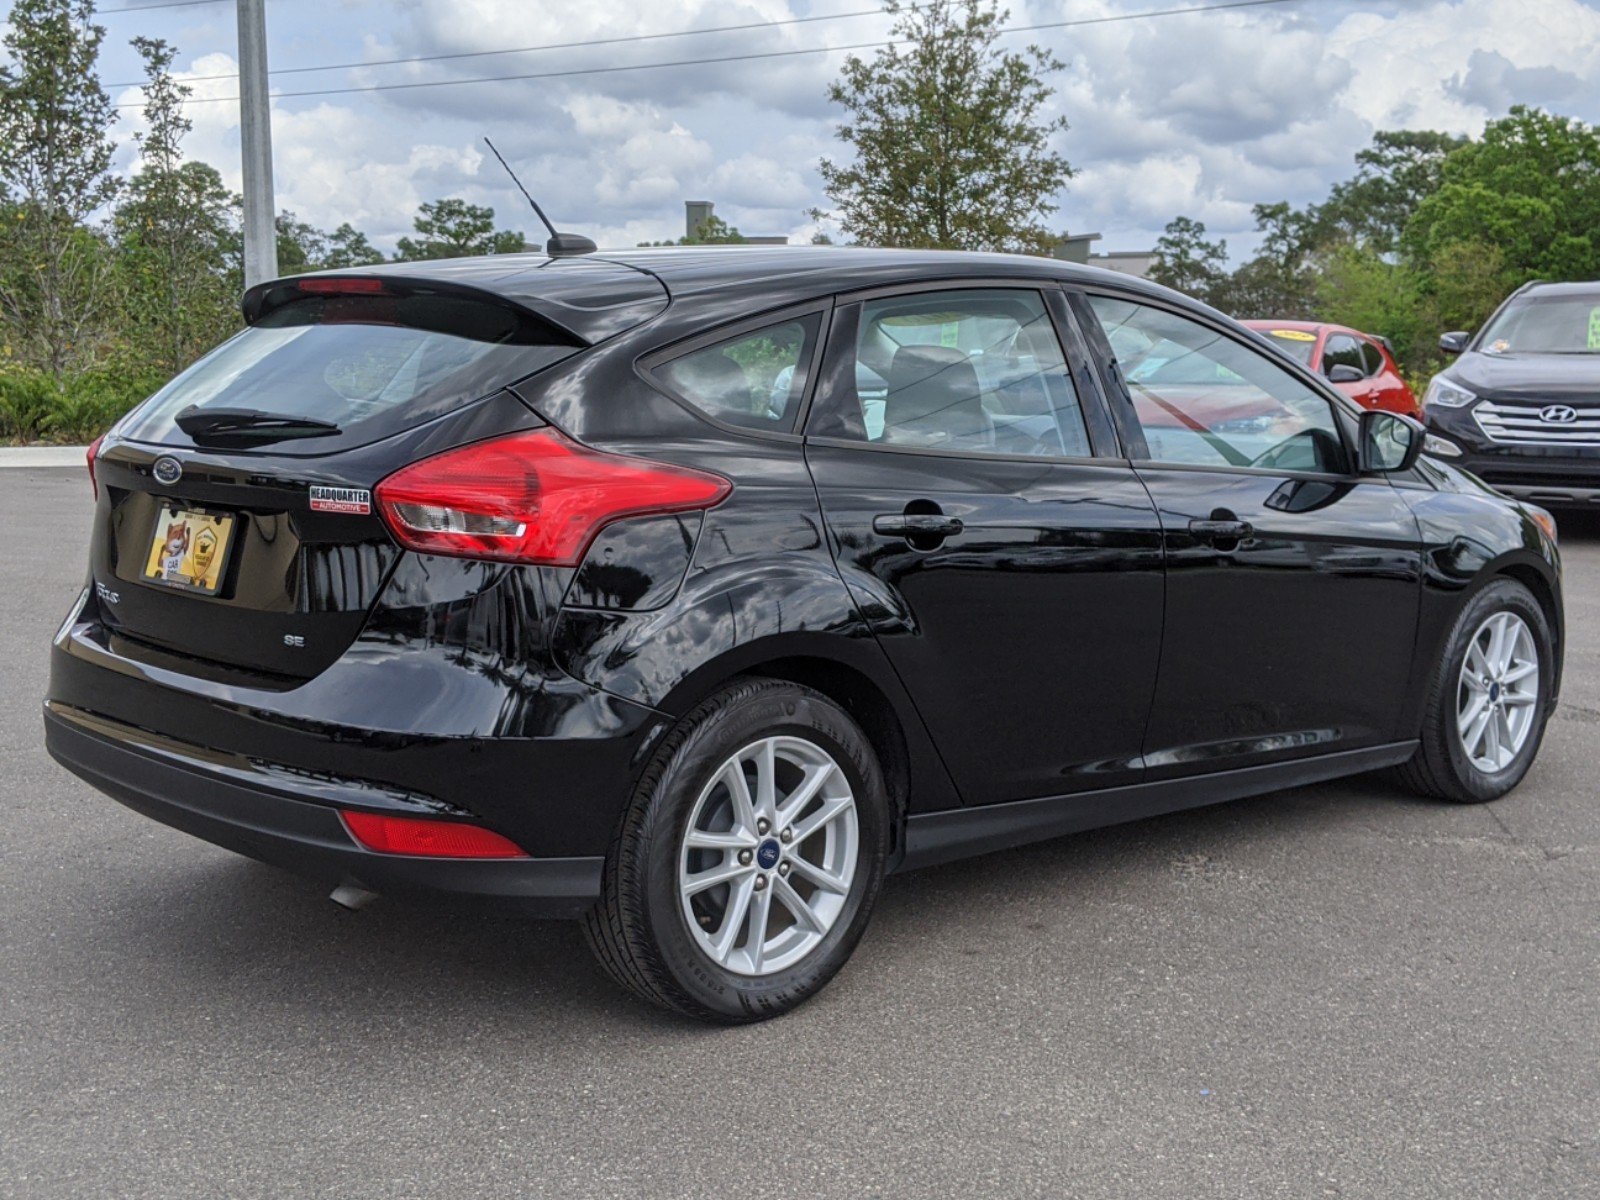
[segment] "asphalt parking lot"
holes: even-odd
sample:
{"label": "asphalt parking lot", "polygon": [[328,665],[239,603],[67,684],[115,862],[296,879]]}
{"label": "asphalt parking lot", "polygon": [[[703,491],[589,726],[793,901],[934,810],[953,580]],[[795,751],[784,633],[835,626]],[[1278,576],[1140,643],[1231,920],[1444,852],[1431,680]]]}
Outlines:
{"label": "asphalt parking lot", "polygon": [[1372,779],[1308,788],[1076,837],[893,879],[855,961],[815,1003],[759,1028],[715,1031],[639,1006],[600,976],[573,925],[532,925],[382,902],[355,914],[330,904],[323,890],[139,818],[77,782],[44,755],[39,717],[49,639],[81,583],[90,504],[82,470],[1,470],[0,729],[0,1195],[11,1197],[919,1196],[1573,1197],[1600,1192],[1600,520],[1563,522],[1570,632],[1565,690],[1540,759],[1518,793],[1485,808],[1418,802]]}

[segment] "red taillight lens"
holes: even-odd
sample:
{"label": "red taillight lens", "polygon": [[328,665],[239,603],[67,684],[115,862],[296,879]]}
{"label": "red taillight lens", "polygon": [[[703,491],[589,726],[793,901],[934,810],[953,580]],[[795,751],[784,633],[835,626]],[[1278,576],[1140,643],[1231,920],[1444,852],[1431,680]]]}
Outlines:
{"label": "red taillight lens", "polygon": [[101,434],[89,445],[86,452],[86,460],[93,498],[98,499],[98,489],[96,473],[96,459],[105,435]]}
{"label": "red taillight lens", "polygon": [[522,563],[577,566],[600,527],[619,518],[711,508],[731,492],[731,483],[719,476],[682,467],[592,450],[549,428],[465,446],[402,468],[374,488],[379,509],[397,540],[407,548],[427,553]]}
{"label": "red taillight lens", "polygon": [[525,851],[503,836],[478,826],[462,822],[393,816],[364,812],[349,811],[340,813],[347,828],[358,843],[373,851],[389,854],[432,857],[499,859],[528,857]]}

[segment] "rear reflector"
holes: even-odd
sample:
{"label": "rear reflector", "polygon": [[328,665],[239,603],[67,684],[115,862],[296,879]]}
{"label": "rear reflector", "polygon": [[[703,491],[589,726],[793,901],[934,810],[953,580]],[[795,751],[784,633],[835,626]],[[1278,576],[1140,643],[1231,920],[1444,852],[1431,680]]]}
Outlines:
{"label": "rear reflector", "polygon": [[461,447],[407,466],[379,483],[374,490],[381,514],[399,543],[410,549],[433,554],[531,564],[576,566],[601,527],[620,518],[708,509],[727,497],[733,485],[720,476],[687,468],[588,449],[549,427]]}
{"label": "rear reflector", "polygon": [[462,822],[402,817],[354,811],[340,813],[347,828],[356,841],[370,850],[388,854],[431,857],[497,859],[529,857],[525,851],[503,836],[478,826]]}
{"label": "rear reflector", "polygon": [[98,489],[96,473],[96,459],[105,435],[101,434],[89,445],[86,452],[86,460],[93,498],[97,500],[98,496]]}

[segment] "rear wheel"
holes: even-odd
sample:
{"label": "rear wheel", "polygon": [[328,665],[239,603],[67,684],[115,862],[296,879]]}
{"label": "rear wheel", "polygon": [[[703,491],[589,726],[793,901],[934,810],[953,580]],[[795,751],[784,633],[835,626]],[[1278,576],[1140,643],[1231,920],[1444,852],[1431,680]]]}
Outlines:
{"label": "rear wheel", "polygon": [[752,679],[732,685],[704,701],[668,736],[645,772],[606,861],[601,899],[585,920],[586,937],[602,965],[620,983],[653,1002],[702,1019],[738,1023],[763,1019],[788,1011],[821,989],[849,957],[864,928],[881,881],[888,838],[888,808],[881,771],[867,739],[849,715],[820,693],[793,683]]}
{"label": "rear wheel", "polygon": [[1461,802],[1489,801],[1508,793],[1523,778],[1537,753],[1548,717],[1553,665],[1553,638],[1542,609],[1525,585],[1501,578],[1476,594],[1460,614],[1431,680],[1420,743],[1416,756],[1401,769],[1402,778],[1418,792]]}

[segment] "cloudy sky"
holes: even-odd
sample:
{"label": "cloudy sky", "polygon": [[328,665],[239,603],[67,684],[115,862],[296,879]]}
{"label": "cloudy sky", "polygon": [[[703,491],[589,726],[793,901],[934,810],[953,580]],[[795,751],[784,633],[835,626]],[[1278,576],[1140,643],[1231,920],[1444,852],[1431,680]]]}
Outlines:
{"label": "cloudy sky", "polygon": [[[422,201],[453,194],[494,206],[503,223],[532,233],[536,225],[480,141],[490,134],[558,223],[616,246],[681,234],[683,199],[705,198],[743,232],[810,238],[809,207],[826,204],[814,165],[840,150],[826,88],[850,47],[885,40],[890,22],[863,0],[268,0],[277,204],[326,229],[348,220],[390,249]],[[1524,101],[1600,123],[1600,0],[1287,0],[1254,8],[1130,19],[1008,35],[1003,45],[1043,44],[1065,61],[1054,102],[1071,124],[1058,143],[1076,169],[1053,222],[1074,232],[1102,232],[1101,250],[1146,249],[1175,213],[1201,218],[1238,253],[1252,247],[1250,205],[1259,201],[1316,199],[1353,170],[1352,157],[1376,129],[1411,126],[1474,133],[1511,104]],[[141,6],[147,0],[106,0],[102,80],[123,86],[141,74],[127,39],[139,33],[168,39],[195,91],[187,153],[216,165],[233,188],[239,184],[233,5],[225,0]],[[1020,0],[1010,5],[1012,27],[1141,13],[1216,0]],[[132,166],[139,92],[114,85],[122,167]],[[645,40],[617,40],[734,25],[765,26]],[[741,57],[745,60],[628,70],[644,64]],[[316,95],[295,94],[422,83],[442,85]],[[383,61],[441,55],[472,56],[384,65]],[[544,75],[468,83],[477,77]]]}

